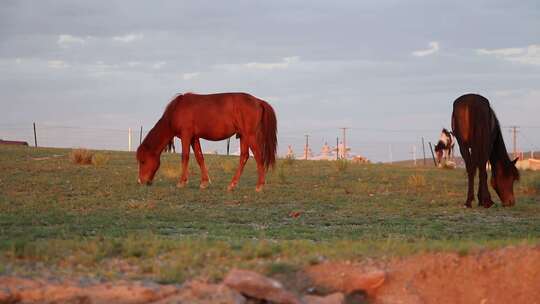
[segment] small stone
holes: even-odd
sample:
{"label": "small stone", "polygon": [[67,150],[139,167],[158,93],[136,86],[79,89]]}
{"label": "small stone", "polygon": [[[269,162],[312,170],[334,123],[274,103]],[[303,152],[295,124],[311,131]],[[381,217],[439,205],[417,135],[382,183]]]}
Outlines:
{"label": "small stone", "polygon": [[224,280],[225,285],[247,296],[255,298],[269,301],[280,304],[301,304],[302,302],[293,294],[287,291],[283,288],[282,284],[275,280],[266,277],[254,272],[245,270],[233,269],[227,275]]}

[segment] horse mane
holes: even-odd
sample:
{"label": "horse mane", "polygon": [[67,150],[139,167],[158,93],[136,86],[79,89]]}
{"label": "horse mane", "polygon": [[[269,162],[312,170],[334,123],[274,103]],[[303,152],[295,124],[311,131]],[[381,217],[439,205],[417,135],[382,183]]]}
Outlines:
{"label": "horse mane", "polygon": [[[518,181],[520,177],[519,170],[515,166],[515,165],[509,157],[503,138],[499,121],[496,116],[493,110],[490,108],[491,115],[495,125],[494,136],[494,145],[490,157],[490,162],[493,167],[498,161],[502,164],[503,168],[504,175],[510,175],[514,176]],[[495,176],[495,170],[492,170],[492,175]]]}
{"label": "horse mane", "polygon": [[[177,103],[183,95],[180,93],[175,95],[171,101],[167,105],[161,117],[152,129],[148,133],[142,142],[140,146],[141,147],[146,150],[152,150],[162,144],[162,140],[159,134],[162,134],[165,129],[170,129],[171,115],[174,111],[175,107]],[[140,157],[141,149],[138,149],[137,154],[137,159],[141,158]]]}

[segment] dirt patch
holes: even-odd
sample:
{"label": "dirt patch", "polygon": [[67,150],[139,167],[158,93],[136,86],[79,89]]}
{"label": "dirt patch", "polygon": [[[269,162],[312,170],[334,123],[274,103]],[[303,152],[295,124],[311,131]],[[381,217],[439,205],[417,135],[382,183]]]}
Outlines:
{"label": "dirt patch", "polygon": [[[483,304],[500,303],[540,303],[540,246],[532,247],[522,246],[493,250],[486,250],[475,252],[465,256],[453,253],[431,253],[384,261],[365,260],[361,262],[325,262],[307,267],[294,275],[303,281],[294,285],[282,280],[283,287],[299,296],[309,293],[322,295],[340,291],[344,296],[335,297],[346,299],[359,292],[365,292],[369,303],[479,303]],[[151,303],[159,301],[163,303],[176,302],[180,300],[202,303],[215,303],[215,293],[221,294],[220,299],[229,299],[222,303],[243,303],[243,298],[223,284],[195,283],[191,282],[181,285],[161,285],[149,282],[130,282],[126,281],[94,284],[85,284],[75,281],[60,282],[41,279],[29,279],[5,276],[0,278],[0,303]]]}
{"label": "dirt patch", "polygon": [[319,288],[350,292],[351,284],[347,278],[352,278],[358,273],[373,273],[374,269],[380,269],[386,271],[386,280],[381,286],[374,290],[368,292],[370,303],[460,303],[540,303],[540,247],[510,247],[502,249],[489,251],[479,251],[466,256],[461,256],[454,253],[439,253],[423,254],[405,258],[392,260],[385,262],[375,262],[367,264],[359,264],[343,262],[329,263],[312,266],[306,269],[306,273],[311,276],[313,282],[319,282]]}
{"label": "dirt patch", "polygon": [[389,265],[390,270],[388,283],[380,288],[379,303],[386,303],[397,297],[403,299],[404,294],[411,299],[408,303],[418,303],[414,299],[419,299],[426,303],[443,303],[449,299],[456,303],[535,303],[540,301],[540,247],[533,248],[507,248],[494,251],[483,251],[466,256],[460,256],[456,254],[441,254],[421,255],[394,262]]}

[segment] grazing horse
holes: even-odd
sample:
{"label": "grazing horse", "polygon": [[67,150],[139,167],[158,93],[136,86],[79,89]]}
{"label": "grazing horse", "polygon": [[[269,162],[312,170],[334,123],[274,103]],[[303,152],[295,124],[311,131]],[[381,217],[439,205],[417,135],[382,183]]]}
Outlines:
{"label": "grazing horse", "polygon": [[452,133],[445,128],[443,128],[440,135],[440,138],[435,148],[437,162],[440,166],[441,165],[443,157],[447,162],[447,160],[451,160],[453,158],[453,154],[454,144]]}
{"label": "grazing horse", "polygon": [[474,179],[477,168],[479,172],[478,204],[487,208],[493,205],[487,184],[487,173],[486,165],[489,160],[492,172],[491,185],[495,190],[504,206],[511,206],[515,204],[513,189],[514,181],[519,180],[519,172],[515,166],[517,159],[511,161],[508,156],[501,131],[499,122],[487,99],[479,95],[467,94],[456,99],[453,105],[452,122],[453,133],[459,144],[460,151],[465,163],[468,176],[468,192],[465,206],[470,208],[474,197]]}
{"label": "grazing horse", "polygon": [[188,181],[188,168],[190,144],[201,171],[201,181],[200,188],[206,188],[210,181],[200,145],[200,138],[215,141],[224,140],[235,134],[240,138],[240,159],[238,168],[227,189],[231,191],[235,188],[245,165],[249,157],[249,149],[251,149],[257,164],[258,177],[256,191],[261,191],[265,182],[265,174],[269,167],[274,166],[277,146],[277,122],[274,110],[267,102],[245,93],[226,93],[203,95],[189,93],[178,96],[171,101],[160,119],[147,135],[137,151],[137,158],[139,166],[138,180],[140,184],[151,184],[155,174],[160,164],[160,155],[164,148],[175,135],[181,139],[182,151],[182,173],[177,186],[184,187]]}

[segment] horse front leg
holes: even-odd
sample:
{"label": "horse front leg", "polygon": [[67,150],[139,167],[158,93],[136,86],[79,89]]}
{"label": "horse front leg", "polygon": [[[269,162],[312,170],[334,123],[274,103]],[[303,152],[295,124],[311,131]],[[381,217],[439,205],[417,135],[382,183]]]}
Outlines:
{"label": "horse front leg", "polygon": [[207,188],[210,182],[209,176],[208,175],[208,171],[205,165],[204,157],[202,151],[199,139],[195,138],[194,140],[193,138],[191,145],[194,151],[195,157],[197,161],[201,171],[201,181],[200,188],[203,189]]}
{"label": "horse front leg", "polygon": [[180,179],[178,183],[177,182],[177,187],[181,188],[185,187],[188,182],[188,166],[189,162],[190,144],[190,138],[184,137],[181,138],[182,150],[182,171]]}
{"label": "horse front leg", "polygon": [[234,190],[243,171],[244,167],[246,163],[249,158],[249,147],[247,141],[248,140],[241,136],[240,141],[240,147],[241,151],[239,161],[239,165],[235,174],[231,182],[227,188],[228,192]]}
{"label": "horse front leg", "polygon": [[479,205],[481,205],[485,207],[486,208],[490,208],[494,203],[491,198],[488,187],[487,182],[487,171],[486,167],[487,161],[484,160],[480,162],[479,167],[479,180],[478,199]]}

